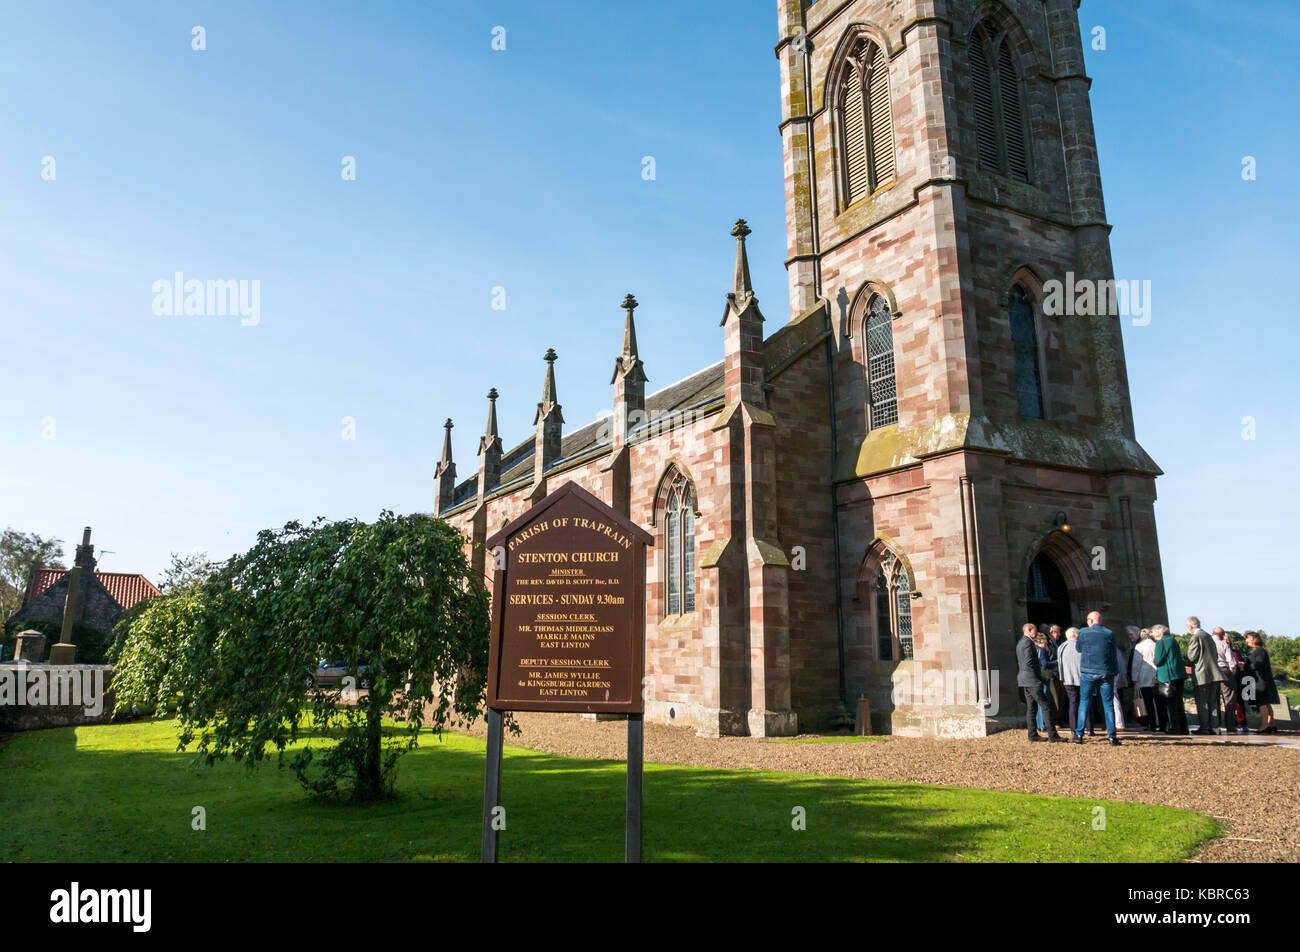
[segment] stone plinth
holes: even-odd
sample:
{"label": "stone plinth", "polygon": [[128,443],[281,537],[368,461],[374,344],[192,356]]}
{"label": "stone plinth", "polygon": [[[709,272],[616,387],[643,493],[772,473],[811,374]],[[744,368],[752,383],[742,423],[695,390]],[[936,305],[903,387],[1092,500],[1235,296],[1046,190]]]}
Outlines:
{"label": "stone plinth", "polygon": [[51,646],[50,655],[48,660],[50,665],[59,665],[63,666],[75,664],[76,656],[76,645],[61,642]]}

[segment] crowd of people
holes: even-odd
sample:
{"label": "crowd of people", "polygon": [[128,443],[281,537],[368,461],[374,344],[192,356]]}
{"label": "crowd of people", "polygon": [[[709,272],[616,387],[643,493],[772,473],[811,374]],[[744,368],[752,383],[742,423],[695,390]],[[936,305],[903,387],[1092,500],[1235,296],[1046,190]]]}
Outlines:
{"label": "crowd of people", "polygon": [[[1144,730],[1174,735],[1215,734],[1215,716],[1227,734],[1248,733],[1247,706],[1252,704],[1260,713],[1259,734],[1277,733],[1271,705],[1280,702],[1263,634],[1247,631],[1245,655],[1235,647],[1221,627],[1208,634],[1195,616],[1187,618],[1188,642],[1186,657],[1165,624],[1143,629],[1130,625],[1119,638],[1103,625],[1100,611],[1088,614],[1085,629],[1025,624],[1017,644],[1018,682],[1026,701],[1026,724],[1029,741],[1042,741],[1039,731],[1047,731],[1047,741],[1062,741],[1057,727],[1067,728],[1074,743],[1082,744],[1085,732],[1094,736],[1098,720],[1103,722],[1110,745],[1121,746],[1117,731],[1140,725]],[[1190,730],[1183,702],[1184,682],[1193,677],[1198,726]]]}

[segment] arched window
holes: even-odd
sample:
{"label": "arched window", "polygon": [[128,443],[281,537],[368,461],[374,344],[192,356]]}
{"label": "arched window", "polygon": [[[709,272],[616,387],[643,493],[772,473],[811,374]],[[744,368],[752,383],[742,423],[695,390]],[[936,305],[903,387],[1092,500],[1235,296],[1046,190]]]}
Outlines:
{"label": "arched window", "polygon": [[1014,368],[1018,403],[1020,416],[1040,420],[1044,417],[1038,343],[1033,299],[1020,283],[1012,287],[1009,309],[1009,316],[1014,354]]}
{"label": "arched window", "polygon": [[677,472],[672,478],[666,499],[664,516],[666,557],[664,561],[665,573],[666,613],[671,616],[695,611],[695,495],[693,486],[684,473]]}
{"label": "arched window", "polygon": [[844,204],[848,205],[890,183],[896,174],[887,58],[882,48],[864,38],[859,40],[847,56],[838,78],[839,146]]}
{"label": "arched window", "polygon": [[869,300],[866,327],[866,348],[870,406],[870,426],[872,430],[897,422],[897,398],[892,326],[892,314],[885,298],[877,294]]}
{"label": "arched window", "polygon": [[896,578],[895,588],[896,612],[896,633],[899,646],[900,659],[911,659],[913,655],[912,623],[910,607],[911,603],[911,585],[905,570],[900,569]]}
{"label": "arched window", "polygon": [[894,655],[893,640],[893,631],[889,582],[883,569],[878,569],[875,585],[877,638],[878,642],[878,657],[882,660],[892,660]]}
{"label": "arched window", "polygon": [[878,660],[886,662],[909,660],[914,658],[911,609],[912,586],[904,563],[891,553],[886,553],[877,569],[874,585],[875,612]]}
{"label": "arched window", "polygon": [[996,28],[990,20],[983,20],[972,32],[968,49],[976,127],[976,139],[980,168],[1029,182],[1030,174],[1028,140],[1020,77],[1009,34]]}

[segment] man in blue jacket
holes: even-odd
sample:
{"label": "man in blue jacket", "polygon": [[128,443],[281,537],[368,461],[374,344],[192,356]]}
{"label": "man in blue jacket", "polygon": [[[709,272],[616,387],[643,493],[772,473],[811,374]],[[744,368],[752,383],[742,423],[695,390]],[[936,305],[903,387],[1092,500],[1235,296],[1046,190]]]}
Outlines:
{"label": "man in blue jacket", "polygon": [[1093,611],[1087,615],[1088,627],[1080,630],[1077,642],[1080,658],[1081,697],[1077,723],[1073,727],[1073,741],[1082,745],[1084,725],[1088,723],[1089,709],[1094,695],[1099,694],[1110,745],[1120,746],[1116,731],[1113,704],[1113,684],[1118,671],[1114,633],[1101,625],[1102,617],[1100,612]]}

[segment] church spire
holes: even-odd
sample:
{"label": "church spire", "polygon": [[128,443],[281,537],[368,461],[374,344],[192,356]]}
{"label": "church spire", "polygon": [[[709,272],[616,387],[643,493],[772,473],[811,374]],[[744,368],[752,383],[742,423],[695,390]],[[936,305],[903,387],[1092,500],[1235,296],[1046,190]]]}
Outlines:
{"label": "church spire", "polygon": [[638,352],[634,320],[634,311],[638,304],[634,296],[630,293],[625,296],[622,306],[626,309],[625,325],[622,354],[624,361],[638,358]]}
{"label": "church spire", "polygon": [[765,406],[765,364],[762,327],[764,319],[758,307],[758,300],[753,291],[744,240],[751,232],[744,219],[738,219],[730,233],[736,240],[735,270],[732,290],[727,293],[723,317],[720,323],[724,328],[724,376],[727,407],[734,408],[745,402],[758,408]]}
{"label": "church spire", "polygon": [[547,366],[542,402],[544,406],[549,407],[557,404],[557,398],[554,371],[554,362],[559,358],[553,348],[548,348],[544,356]]}
{"label": "church spire", "polygon": [[452,457],[451,432],[454,425],[450,417],[443,425],[445,432],[441,458],[435,472],[437,483],[437,498],[434,514],[439,516],[450,509],[454,500],[456,468]]}
{"label": "church spire", "polygon": [[454,426],[452,419],[448,418],[444,424],[445,434],[439,466],[442,468],[449,465],[453,465],[451,439],[451,431]]}
{"label": "church spire", "polygon": [[647,379],[644,374],[643,363],[639,358],[634,319],[634,311],[639,304],[630,292],[624,299],[621,306],[625,309],[625,324],[622,351],[616,362],[611,382],[614,383],[620,375],[631,375],[643,382]]}
{"label": "church spire", "polygon": [[[490,403],[488,416],[483,443],[499,438],[496,409],[496,400],[500,397],[496,388],[491,388],[487,396]],[[482,452],[482,443],[480,450]]]}
{"label": "church spire", "polygon": [[738,299],[753,294],[752,285],[746,251],[745,238],[752,232],[743,218],[738,219],[730,234],[737,238],[735,269],[733,284],[733,293]]}
{"label": "church spire", "polygon": [[547,366],[544,383],[542,400],[538,404],[534,422],[535,426],[542,424],[546,420],[560,424],[564,423],[561,411],[561,407],[558,402],[555,378],[554,363],[559,357],[553,349],[548,349],[544,356]]}
{"label": "church spire", "polygon": [[615,453],[625,444],[629,430],[644,418],[646,376],[638,354],[633,313],[638,303],[630,292],[622,302],[625,312],[625,326],[622,353],[616,360],[611,382],[614,387],[614,411],[612,420],[611,443]]}
{"label": "church spire", "polygon": [[481,503],[487,494],[496,488],[500,483],[502,452],[502,443],[498,433],[496,407],[496,401],[499,396],[497,389],[492,388],[487,395],[490,403],[485,435],[480,438],[479,461],[479,474],[477,491],[478,501]]}
{"label": "church spire", "polygon": [[547,366],[542,401],[538,403],[535,419],[534,468],[534,481],[533,498],[540,498],[545,495],[547,470],[561,457],[562,448],[563,422],[562,409],[558,402],[555,381],[554,362],[559,358],[554,349],[548,349],[544,356]]}

